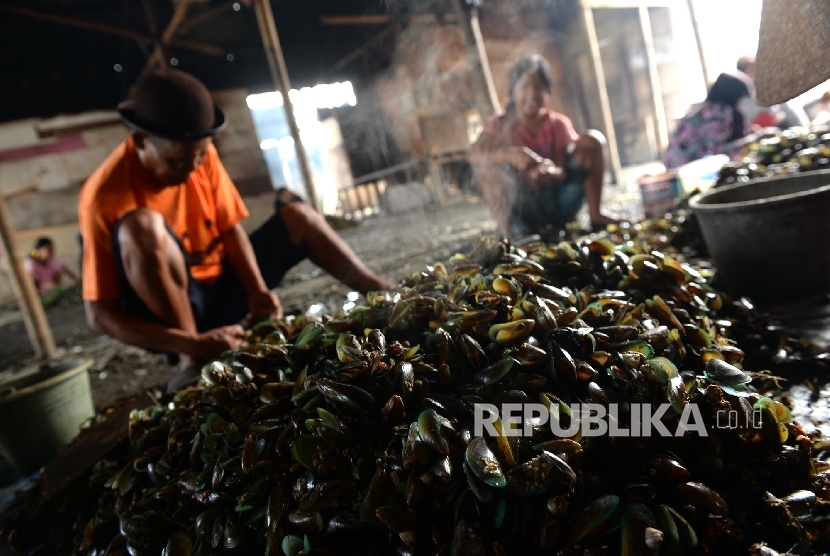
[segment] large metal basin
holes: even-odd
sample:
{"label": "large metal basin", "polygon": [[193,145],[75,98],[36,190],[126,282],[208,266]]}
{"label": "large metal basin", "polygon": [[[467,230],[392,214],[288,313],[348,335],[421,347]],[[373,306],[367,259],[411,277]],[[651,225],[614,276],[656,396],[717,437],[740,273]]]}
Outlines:
{"label": "large metal basin", "polygon": [[694,197],[690,203],[719,274],[732,293],[773,300],[792,299],[830,291],[830,170],[757,180],[721,188]]}

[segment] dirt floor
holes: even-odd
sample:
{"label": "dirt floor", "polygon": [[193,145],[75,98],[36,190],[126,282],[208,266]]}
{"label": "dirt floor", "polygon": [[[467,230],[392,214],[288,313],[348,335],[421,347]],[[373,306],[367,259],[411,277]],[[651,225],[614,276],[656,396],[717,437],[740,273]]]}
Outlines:
{"label": "dirt floor", "polygon": [[[357,226],[341,230],[341,235],[367,264],[385,278],[395,282],[433,262],[445,260],[455,253],[468,250],[479,236],[495,233],[495,224],[479,198],[466,196],[441,207],[428,208],[403,215],[383,215],[366,219]],[[164,384],[175,371],[164,356],[150,353],[93,333],[87,326],[79,291],[75,291],[55,306],[47,309],[47,316],[62,358],[92,358],[95,362],[90,372],[94,404],[98,409],[144,389]],[[321,312],[336,314],[348,300],[349,289],[333,279],[309,262],[303,262],[291,271],[277,290],[287,313],[301,313],[312,307]],[[31,363],[33,354],[23,324],[15,307],[0,310],[0,380]],[[638,218],[642,210],[639,193],[632,180],[626,180],[629,185],[608,187],[605,204],[607,212],[629,219]],[[588,226],[587,213],[579,216],[581,225]]]}

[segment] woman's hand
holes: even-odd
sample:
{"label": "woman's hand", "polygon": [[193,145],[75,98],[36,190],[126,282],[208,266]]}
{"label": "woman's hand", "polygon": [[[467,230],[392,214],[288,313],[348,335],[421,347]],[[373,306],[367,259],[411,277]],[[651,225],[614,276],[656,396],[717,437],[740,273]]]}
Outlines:
{"label": "woman's hand", "polygon": [[507,147],[503,149],[504,161],[519,170],[528,170],[542,163],[545,159],[540,156],[530,149],[526,147]]}
{"label": "woman's hand", "polygon": [[565,178],[565,174],[564,170],[549,159],[542,158],[534,167],[528,169],[527,176],[530,181],[539,187],[557,184],[562,182]]}

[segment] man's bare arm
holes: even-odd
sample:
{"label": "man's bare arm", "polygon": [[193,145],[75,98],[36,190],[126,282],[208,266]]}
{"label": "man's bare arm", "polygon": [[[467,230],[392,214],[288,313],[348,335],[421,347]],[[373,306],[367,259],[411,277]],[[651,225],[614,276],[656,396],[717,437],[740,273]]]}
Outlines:
{"label": "man's bare arm", "polygon": [[226,255],[231,267],[249,295],[254,292],[268,289],[261,275],[251,243],[240,223],[220,234],[224,244]]}
{"label": "man's bare arm", "polygon": [[221,234],[229,264],[240,281],[248,296],[250,313],[254,318],[261,318],[271,316],[282,317],[282,308],[276,295],[269,290],[262,276],[251,244],[247,234],[239,223]]}
{"label": "man's bare arm", "polygon": [[219,356],[223,351],[240,348],[244,332],[241,326],[236,325],[223,327],[201,333],[192,334],[185,331],[157,323],[121,307],[118,300],[98,300],[94,301],[84,300],[88,324],[95,331],[116,339],[124,343],[156,351],[177,353],[191,356],[199,360]]}

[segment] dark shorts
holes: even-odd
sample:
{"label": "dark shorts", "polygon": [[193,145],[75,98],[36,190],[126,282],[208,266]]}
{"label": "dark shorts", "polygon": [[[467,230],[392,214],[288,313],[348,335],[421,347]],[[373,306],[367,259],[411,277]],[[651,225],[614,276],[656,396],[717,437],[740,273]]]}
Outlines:
{"label": "dark shorts", "polygon": [[[248,313],[247,295],[240,281],[232,269],[226,265],[221,276],[210,284],[195,280],[190,274],[188,265],[188,295],[199,332],[227,325],[239,323]],[[278,201],[275,207],[275,214],[249,236],[263,278],[269,289],[274,289],[291,268],[306,258],[307,254],[304,248],[293,244],[279,211],[285,206]],[[123,293],[121,300],[122,307],[154,320],[158,320],[135,292],[127,280],[118,239],[119,220],[113,232],[113,246],[119,280]],[[174,239],[187,260],[187,255],[172,229],[168,225],[168,231]]]}
{"label": "dark shorts", "polygon": [[517,233],[522,234],[536,233],[550,226],[554,228],[562,228],[574,219],[585,202],[583,189],[584,171],[574,160],[572,155],[568,155],[567,178],[565,182],[557,185],[543,188],[537,191],[532,190],[523,183],[518,173],[510,165],[503,168],[515,193],[512,212],[513,225]]}

